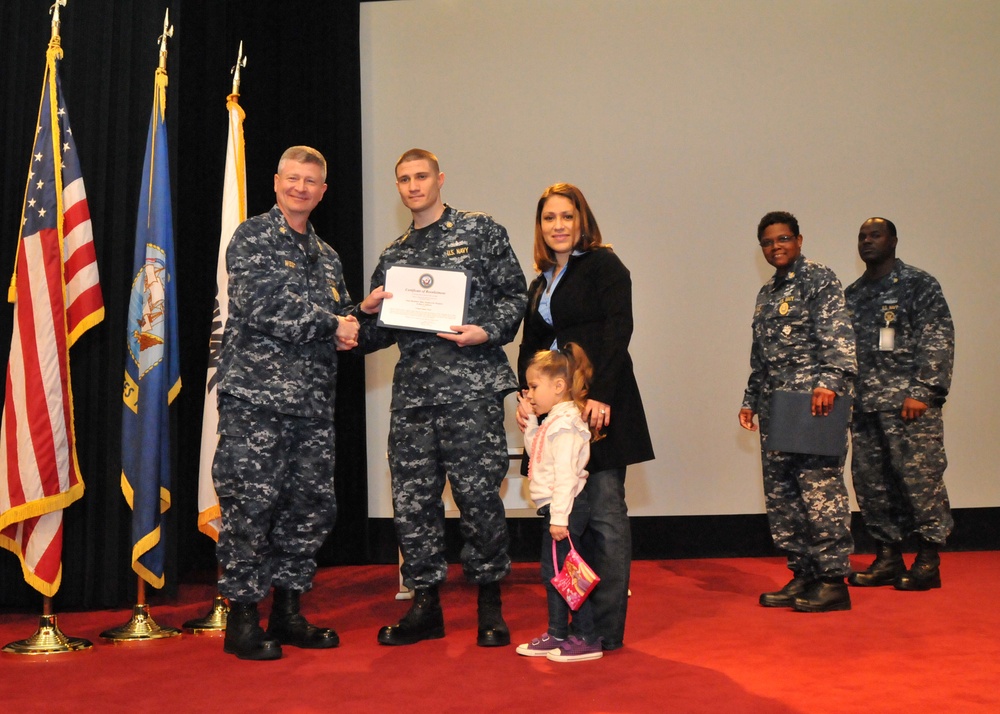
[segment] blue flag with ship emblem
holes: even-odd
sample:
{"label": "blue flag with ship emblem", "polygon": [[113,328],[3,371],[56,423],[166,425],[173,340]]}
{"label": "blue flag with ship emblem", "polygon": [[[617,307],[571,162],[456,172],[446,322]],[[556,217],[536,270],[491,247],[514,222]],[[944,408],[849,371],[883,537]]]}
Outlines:
{"label": "blue flag with ship emblem", "polygon": [[132,510],[132,567],[145,581],[158,588],[164,585],[165,545],[161,533],[161,516],[170,506],[170,430],[169,407],[180,390],[179,359],[171,202],[166,126],[164,121],[166,74],[158,68],[141,184],[127,331],[127,348],[123,395],[122,470],[121,487]]}

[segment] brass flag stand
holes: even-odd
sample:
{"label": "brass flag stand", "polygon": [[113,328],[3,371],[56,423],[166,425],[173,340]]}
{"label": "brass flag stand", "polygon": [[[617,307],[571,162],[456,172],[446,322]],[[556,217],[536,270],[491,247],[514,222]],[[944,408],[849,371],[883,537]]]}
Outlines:
{"label": "brass flag stand", "polygon": [[220,595],[216,595],[213,601],[212,607],[205,616],[187,621],[183,624],[183,628],[196,635],[209,634],[224,634],[226,627],[229,608],[227,601]]}
{"label": "brass flag stand", "polygon": [[9,643],[1,650],[7,654],[30,655],[50,655],[87,650],[93,647],[92,641],[80,638],[68,637],[61,632],[57,623],[57,616],[52,613],[51,597],[45,596],[43,600],[43,612],[40,617],[38,630],[29,638]]}
{"label": "brass flag stand", "polygon": [[133,614],[130,621],[118,627],[107,630],[101,633],[102,638],[115,643],[122,643],[170,638],[181,635],[181,631],[172,627],[164,627],[157,624],[149,614],[148,605],[145,601],[145,581],[139,576],[137,602],[133,609]]}
{"label": "brass flag stand", "polygon": [[[212,606],[208,613],[200,618],[193,619],[183,623],[183,628],[190,631],[194,634],[224,634],[226,627],[229,608],[228,603],[224,597],[217,593],[213,600]],[[218,574],[221,575],[221,567],[218,567]]]}

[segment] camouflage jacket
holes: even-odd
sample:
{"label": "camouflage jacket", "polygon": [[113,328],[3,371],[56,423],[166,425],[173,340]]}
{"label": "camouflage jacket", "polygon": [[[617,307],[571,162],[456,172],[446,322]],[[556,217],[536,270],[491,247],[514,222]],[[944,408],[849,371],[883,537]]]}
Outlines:
{"label": "camouflage jacket", "polygon": [[856,374],[855,340],[840,282],[831,270],[800,255],[785,276],[774,275],[760,290],[757,296],[752,326],[751,372],[742,405],[759,413],[762,400],[778,389],[810,393],[816,387],[828,388],[840,396],[853,394],[853,380]]}
{"label": "camouflage jacket", "polygon": [[442,217],[435,223],[418,230],[411,225],[407,231],[384,249],[371,279],[371,289],[384,284],[386,268],[396,263],[436,267],[461,268],[471,272],[467,323],[481,326],[489,336],[487,342],[477,346],[460,347],[431,333],[377,327],[375,317],[358,314],[361,321],[360,347],[367,353],[396,343],[401,353],[394,372],[391,409],[396,410],[413,407],[446,404],[485,397],[514,390],[518,384],[502,346],[516,336],[527,302],[525,276],[511,247],[505,228],[483,213],[462,211],[446,206]]}
{"label": "camouflage jacket", "polygon": [[[891,272],[879,280],[869,281],[862,276],[846,289],[845,293],[857,337],[858,368],[856,407],[865,412],[901,409],[904,398],[908,396],[936,408],[945,402],[951,383],[954,355],[954,328],[950,312],[938,281],[932,276],[897,259]],[[879,349],[880,328],[893,329],[894,350],[884,352]]]}
{"label": "camouflage jacket", "polygon": [[237,228],[229,244],[226,258],[229,277],[229,315],[225,327],[219,371],[219,391],[280,413],[333,420],[337,364],[335,334],[338,324],[337,315],[348,314],[353,306],[344,282],[342,265],[336,252],[317,236],[310,223],[306,236],[293,232],[277,205],[267,213],[246,220]]}

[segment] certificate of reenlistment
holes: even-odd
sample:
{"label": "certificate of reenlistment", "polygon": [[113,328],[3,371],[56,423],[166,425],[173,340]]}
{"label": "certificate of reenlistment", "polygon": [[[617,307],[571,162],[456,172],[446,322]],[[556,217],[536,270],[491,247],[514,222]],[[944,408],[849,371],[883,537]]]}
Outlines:
{"label": "certificate of reenlistment", "polygon": [[394,296],[382,302],[378,320],[378,326],[438,333],[455,333],[451,326],[465,325],[471,285],[469,271],[452,268],[437,268],[400,264],[394,264],[386,269],[384,290]]}

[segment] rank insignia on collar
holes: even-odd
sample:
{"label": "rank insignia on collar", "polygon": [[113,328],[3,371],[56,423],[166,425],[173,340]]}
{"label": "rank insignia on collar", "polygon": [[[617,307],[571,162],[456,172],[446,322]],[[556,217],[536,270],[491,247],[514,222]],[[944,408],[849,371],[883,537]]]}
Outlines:
{"label": "rank insignia on collar", "polygon": [[284,262],[286,267],[291,268],[293,269],[297,267],[296,263],[293,261],[286,259]]}
{"label": "rank insignia on collar", "polygon": [[787,274],[787,278],[789,279],[793,279],[795,276],[795,272],[790,272]]}
{"label": "rank insignia on collar", "polygon": [[288,231],[284,225],[280,226],[279,225],[278,232],[282,234],[287,234]]}
{"label": "rank insignia on collar", "polygon": [[339,303],[340,299],[339,293],[335,286],[331,284],[331,290],[335,301]]}
{"label": "rank insignia on collar", "polygon": [[446,229],[450,229],[454,227],[454,224],[450,221],[449,221],[444,224],[444,225]]}

